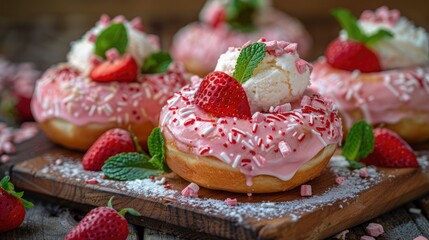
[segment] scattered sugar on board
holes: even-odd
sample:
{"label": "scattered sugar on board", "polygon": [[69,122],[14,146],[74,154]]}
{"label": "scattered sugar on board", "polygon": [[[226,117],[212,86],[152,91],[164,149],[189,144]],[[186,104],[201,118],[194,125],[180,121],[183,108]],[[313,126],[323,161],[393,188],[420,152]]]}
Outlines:
{"label": "scattered sugar on board", "polygon": [[310,212],[319,207],[328,205],[331,206],[337,202],[341,201],[341,208],[347,205],[363,191],[380,182],[380,175],[374,168],[368,167],[369,178],[360,178],[358,170],[350,171],[348,168],[348,164],[342,156],[334,156],[330,162],[330,169],[338,176],[345,177],[345,182],[340,185],[333,183],[332,187],[327,189],[321,194],[319,194],[297,200],[282,202],[240,203],[236,206],[230,206],[224,203],[224,199],[220,200],[203,198],[185,198],[177,191],[169,189],[165,189],[163,185],[159,185],[150,179],[129,181],[124,182],[104,179],[102,172],[92,172],[83,170],[80,162],[69,158],[62,158],[61,164],[55,164],[57,158],[52,158],[50,165],[41,170],[41,174],[59,175],[71,181],[82,183],[90,179],[96,179],[99,183],[97,185],[119,189],[127,193],[131,196],[140,196],[161,199],[165,198],[176,199],[170,204],[184,205],[182,204],[190,205],[210,215],[223,215],[240,222],[244,221],[248,218],[253,218],[258,220],[265,219],[269,219],[290,216],[292,221],[298,220],[301,213]]}

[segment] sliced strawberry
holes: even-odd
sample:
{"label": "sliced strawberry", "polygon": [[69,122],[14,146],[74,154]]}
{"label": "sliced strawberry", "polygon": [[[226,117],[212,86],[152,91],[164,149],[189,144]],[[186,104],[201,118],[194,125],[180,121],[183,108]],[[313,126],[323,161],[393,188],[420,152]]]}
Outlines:
{"label": "sliced strawberry", "polygon": [[138,66],[136,61],[133,56],[127,55],[123,56],[113,60],[107,60],[103,62],[98,65],[94,66],[90,73],[90,76],[93,81],[105,82],[112,81],[124,81],[128,82],[136,80],[138,71]]}
{"label": "sliced strawberry", "polygon": [[375,143],[374,150],[369,156],[359,161],[368,165],[372,165],[380,167],[390,167],[395,168],[418,167],[419,165],[416,159],[416,156],[410,146],[403,140],[394,132],[390,130],[382,128],[377,128],[373,130],[375,139]]}
{"label": "sliced strawberry", "polygon": [[350,40],[344,40],[336,39],[329,45],[325,53],[327,61],[332,66],[340,69],[349,71],[358,70],[365,73],[372,72],[376,72],[381,71],[381,68],[378,56],[370,49],[364,44],[356,41]]}
{"label": "sliced strawberry", "polygon": [[212,72],[204,78],[195,96],[195,104],[217,117],[236,117],[242,119],[251,119],[251,112],[247,96],[243,88],[239,82],[224,72]]}
{"label": "sliced strawberry", "polygon": [[82,162],[83,168],[86,170],[96,171],[100,171],[106,160],[111,157],[120,153],[127,152],[136,152],[136,147],[130,134],[128,131],[121,129],[111,129],[100,136],[94,144],[90,148],[83,157]]}

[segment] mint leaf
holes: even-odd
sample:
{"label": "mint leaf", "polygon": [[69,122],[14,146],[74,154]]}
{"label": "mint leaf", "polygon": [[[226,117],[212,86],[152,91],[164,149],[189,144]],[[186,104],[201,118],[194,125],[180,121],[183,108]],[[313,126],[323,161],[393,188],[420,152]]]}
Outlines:
{"label": "mint leaf", "polygon": [[120,54],[124,54],[128,43],[127,31],[123,23],[113,23],[99,34],[96,40],[95,45],[94,53],[99,56],[105,59],[105,52],[112,48],[116,48]]}
{"label": "mint leaf", "polygon": [[142,73],[146,74],[163,73],[167,71],[169,66],[172,62],[172,58],[168,52],[159,51],[161,52],[157,52],[153,53],[146,58],[142,67],[141,70]]}
{"label": "mint leaf", "polygon": [[158,169],[162,169],[165,172],[169,172],[170,170],[165,162],[165,142],[162,135],[161,130],[160,128],[154,128],[148,138],[148,143],[149,153],[152,157],[150,161],[149,162],[155,167]]}
{"label": "mint leaf", "polygon": [[252,75],[254,70],[264,58],[266,54],[265,45],[264,43],[254,43],[242,49],[237,60],[233,74],[233,76],[238,82],[243,83],[249,79]]}
{"label": "mint leaf", "polygon": [[164,173],[159,169],[155,168],[149,161],[150,159],[147,155],[139,153],[121,153],[109,158],[106,162],[102,168],[102,170],[106,177],[119,180],[128,181],[147,178],[151,176],[155,176]]}
{"label": "mint leaf", "polygon": [[226,21],[230,27],[237,31],[246,32],[250,32],[256,30],[256,27],[254,23],[254,19],[256,18],[256,15],[261,4],[261,0],[233,0],[228,3],[226,10]]}
{"label": "mint leaf", "polygon": [[366,42],[366,44],[371,45],[372,45],[381,40],[391,38],[395,36],[389,31],[384,29],[381,29],[379,30],[373,34],[367,37]]}
{"label": "mint leaf", "polygon": [[367,122],[363,121],[359,121],[353,125],[348,134],[346,140],[345,144],[342,150],[342,154],[349,160],[354,161],[358,161],[363,158],[369,155],[373,151],[374,147],[374,137],[373,133],[372,128]]}

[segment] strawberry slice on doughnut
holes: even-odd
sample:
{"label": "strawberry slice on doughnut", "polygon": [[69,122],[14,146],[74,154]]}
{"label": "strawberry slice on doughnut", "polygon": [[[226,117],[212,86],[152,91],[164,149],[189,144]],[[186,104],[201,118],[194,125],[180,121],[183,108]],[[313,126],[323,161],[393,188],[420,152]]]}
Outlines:
{"label": "strawberry slice on doughnut", "polygon": [[199,88],[195,96],[195,104],[197,105],[206,111],[211,113],[217,117],[236,117],[242,119],[251,119],[251,112],[247,96],[241,84],[235,79],[229,75],[223,72],[216,71],[209,74],[203,79]]}
{"label": "strawberry slice on doughnut", "polygon": [[101,82],[118,81],[130,82],[136,80],[138,71],[139,68],[135,59],[130,55],[126,55],[113,59],[107,60],[94,67],[90,72],[90,76],[93,81]]}

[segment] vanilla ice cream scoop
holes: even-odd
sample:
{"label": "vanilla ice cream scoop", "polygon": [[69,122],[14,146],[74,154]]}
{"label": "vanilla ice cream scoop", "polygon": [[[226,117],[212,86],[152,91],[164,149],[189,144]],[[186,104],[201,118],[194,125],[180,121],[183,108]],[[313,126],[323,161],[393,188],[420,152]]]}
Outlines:
{"label": "vanilla ice cream scoop", "polygon": [[[242,85],[247,95],[252,112],[263,111],[268,111],[270,107],[274,107],[300,99],[305,90],[309,84],[309,78],[312,67],[309,63],[300,58],[296,50],[298,44],[281,41],[271,41],[269,42],[263,42],[265,45],[266,54],[264,58],[254,70],[252,76],[246,81]],[[241,48],[231,48],[225,53],[220,56],[215,71],[222,71],[232,76],[235,69],[235,66],[241,50],[244,46]]]}
{"label": "vanilla ice cream scoop", "polygon": [[112,23],[123,23],[127,31],[128,39],[128,44],[125,52],[132,55],[140,66],[142,65],[145,58],[151,54],[160,50],[160,44],[157,36],[148,34],[143,31],[140,18],[136,18],[129,22],[123,16],[119,16],[111,20],[107,15],[103,15],[96,25],[90,30],[79,40],[72,43],[70,52],[69,52],[67,57],[70,64],[84,73],[88,73],[92,68],[92,63],[91,59],[94,55],[95,43],[97,36]]}

